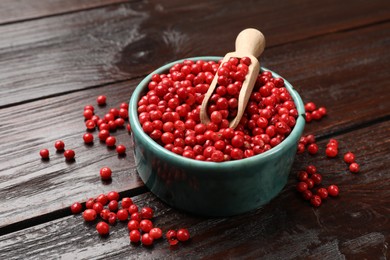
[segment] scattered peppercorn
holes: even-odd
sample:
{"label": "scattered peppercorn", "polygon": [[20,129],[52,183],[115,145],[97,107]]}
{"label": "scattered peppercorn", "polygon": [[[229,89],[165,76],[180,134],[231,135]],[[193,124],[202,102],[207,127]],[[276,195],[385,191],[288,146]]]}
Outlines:
{"label": "scattered peppercorn", "polygon": [[65,147],[65,145],[63,141],[61,140],[57,141],[56,141],[54,145],[55,149],[58,151],[63,151]]}
{"label": "scattered peppercorn", "polygon": [[47,149],[43,149],[39,151],[41,152],[39,153],[42,159],[45,159],[43,160],[49,159],[49,150]]}
{"label": "scattered peppercorn", "polygon": [[66,150],[64,153],[64,157],[65,157],[67,161],[69,161],[73,160],[75,156],[75,152],[72,150]]}
{"label": "scattered peppercorn", "polygon": [[106,222],[102,221],[100,222],[96,225],[96,229],[99,234],[99,235],[104,236],[108,235],[109,233],[109,229],[110,229],[108,224]]}

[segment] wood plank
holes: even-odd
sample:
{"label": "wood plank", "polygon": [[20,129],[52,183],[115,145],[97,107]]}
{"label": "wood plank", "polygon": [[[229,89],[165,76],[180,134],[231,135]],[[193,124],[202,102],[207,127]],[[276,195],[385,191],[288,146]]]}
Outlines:
{"label": "wood plank", "polygon": [[[130,245],[126,223],[120,223],[112,228],[110,236],[105,239],[99,238],[93,225],[85,224],[80,215],[67,217],[6,235],[0,237],[0,257],[5,259],[57,257],[85,259],[99,259],[104,257],[164,258],[205,258],[210,259],[243,258],[290,259],[303,258],[336,259],[382,259],[389,255],[388,246],[390,239],[390,223],[388,217],[390,213],[390,177],[387,173],[390,166],[390,150],[389,141],[390,121],[381,123],[336,137],[340,143],[340,157],[333,159],[326,159],[322,150],[320,155],[314,157],[306,154],[299,156],[295,163],[288,184],[281,194],[263,208],[231,218],[201,218],[178,211],[166,206],[149,193],[138,196],[133,200],[141,206],[148,205],[155,209],[154,223],[165,230],[188,227],[193,237],[189,243],[180,245],[176,250],[169,249],[167,242],[163,240],[156,242],[152,248],[148,249],[141,246]],[[296,180],[294,174],[313,161],[323,176],[323,185],[336,183],[340,189],[340,197],[330,198],[318,209],[314,209],[301,199],[295,190]],[[354,151],[361,166],[361,173],[353,174],[346,171],[346,164],[342,162],[341,154],[349,150]],[[319,143],[321,149],[326,145],[327,139]]]}
{"label": "wood plank", "polygon": [[[170,61],[185,57],[209,55],[222,55],[233,49],[234,40],[238,32],[249,25],[260,29],[266,34],[268,47],[304,39],[328,33],[385,21],[390,18],[390,5],[388,1],[379,0],[373,1],[341,1],[332,0],[313,3],[309,1],[285,2],[273,3],[272,7],[257,1],[242,2],[232,1],[172,1],[162,4],[157,1],[124,4],[4,26],[0,26],[0,108],[1,107],[86,88],[141,76]],[[184,16],[188,22],[181,22]],[[269,57],[265,52],[264,59]]]}
{"label": "wood plank", "polygon": [[[140,79],[130,81],[46,99],[0,110],[2,121],[0,128],[0,197],[11,198],[0,202],[0,228],[8,225],[60,209],[76,200],[85,200],[94,194],[96,189],[103,191],[114,189],[121,191],[142,186],[134,167],[134,161],[130,150],[125,160],[117,162],[115,153],[110,153],[98,142],[91,148],[84,147],[81,138],[84,131],[82,112],[84,105],[90,103],[95,104],[95,98],[100,94],[106,94],[109,99],[109,106],[116,106],[130,98],[132,91]],[[306,127],[306,133],[312,133],[321,136],[366,124],[389,116],[390,105],[387,101],[390,97],[388,71],[389,55],[386,49],[379,46],[387,39],[382,39],[385,29],[389,28],[388,24],[348,33],[332,35],[310,41],[272,48],[267,55],[276,59],[265,58],[264,65],[285,75],[299,91],[303,99],[307,101],[311,100],[328,108],[329,115],[320,122],[313,122]],[[54,154],[49,163],[42,163],[38,156],[39,150],[46,147],[52,148],[56,139],[64,139],[69,146],[75,148],[78,158],[74,165],[66,165],[61,156]],[[105,164],[113,164],[118,170],[119,179],[110,186],[102,186],[97,176],[99,169]],[[333,43],[327,46],[329,56],[319,58],[322,62],[310,58],[318,56],[320,42]],[[376,75],[376,88],[372,88],[371,78],[360,76],[372,68]],[[130,145],[128,135],[122,131],[117,133],[121,141]],[[354,45],[352,40],[361,35],[366,35],[369,41],[358,41],[360,45]],[[29,188],[32,182],[48,186],[39,190]],[[351,58],[358,52],[366,62],[361,63]],[[34,206],[34,201],[43,197],[47,200]],[[339,60],[348,60],[344,67],[337,65]],[[98,110],[98,115],[103,115],[107,108]],[[19,187],[25,187],[26,191],[21,195]],[[126,174],[130,174],[130,180],[126,182]],[[379,105],[374,105],[373,100],[380,101]],[[301,62],[296,62],[295,57],[300,57]],[[26,206],[30,215],[25,214]],[[307,71],[307,65],[312,69]]]}
{"label": "wood plank", "polygon": [[85,1],[71,0],[67,1],[55,0],[33,1],[25,0],[4,0],[0,2],[0,24],[11,23],[48,16],[56,15],[71,12],[83,10],[105,6],[113,4],[118,3],[128,2],[130,0],[91,0]]}

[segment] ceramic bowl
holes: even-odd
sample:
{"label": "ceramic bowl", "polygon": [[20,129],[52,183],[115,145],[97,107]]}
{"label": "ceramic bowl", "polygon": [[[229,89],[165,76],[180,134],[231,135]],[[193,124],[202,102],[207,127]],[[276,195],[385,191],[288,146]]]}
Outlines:
{"label": "ceramic bowl", "polygon": [[[129,105],[129,114],[134,142],[134,149],[136,168],[141,178],[150,191],[172,207],[199,215],[210,216],[229,216],[247,212],[262,206],[278,195],[286,184],[297,149],[297,145],[304,128],[304,105],[299,95],[288,81],[284,79],[285,85],[292,97],[299,113],[296,124],[288,137],[275,147],[261,154],[241,160],[218,163],[198,161],[179,156],[165,149],[144,133],[138,119],[137,104],[141,97],[146,93],[148,84],[153,74],[165,73],[175,64],[184,60],[178,60],[157,69],[142,80],[137,87],[131,97]],[[209,60],[218,61],[223,57],[207,57],[188,58],[187,60]],[[276,78],[281,76],[271,71]],[[261,67],[261,71],[270,70]]]}

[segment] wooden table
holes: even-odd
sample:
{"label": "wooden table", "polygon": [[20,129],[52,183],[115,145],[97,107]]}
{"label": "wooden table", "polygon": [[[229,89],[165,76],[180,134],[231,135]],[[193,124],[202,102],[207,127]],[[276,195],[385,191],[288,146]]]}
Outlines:
{"label": "wooden table", "polygon": [[[67,0],[18,1],[2,0],[0,7],[0,259],[37,259],[54,258],[75,259],[126,258],[198,258],[221,259],[232,258],[295,259],[385,259],[390,256],[390,34],[390,2],[384,0],[362,1],[349,0],[307,1],[182,1]],[[292,83],[306,102],[312,101],[328,109],[328,117],[306,125],[305,134],[314,134],[320,146],[319,155],[313,156],[306,153],[297,156],[288,183],[281,194],[264,207],[249,213],[229,218],[203,218],[173,209],[161,202],[145,188],[135,169],[130,137],[124,129],[114,133],[118,140],[129,147],[126,157],[118,157],[115,151],[98,142],[88,146],[81,141],[84,132],[83,107],[88,104],[95,105],[97,114],[101,116],[111,107],[118,107],[121,102],[128,102],[133,90],[143,77],[158,67],[171,61],[187,57],[224,54],[233,50],[236,33],[247,27],[256,27],[266,35],[267,47],[261,58],[262,65],[280,73]],[[96,233],[94,224],[84,223],[81,216],[70,214],[69,206],[76,201],[83,201],[115,189],[123,196],[131,196],[140,206],[148,205],[156,211],[154,223],[166,230],[172,228],[189,227],[192,240],[172,250],[165,240],[157,241],[151,249],[130,244],[126,224],[120,223],[113,227],[108,238],[100,238]],[[313,208],[295,191],[296,173],[313,162],[324,176],[323,185],[338,184],[341,196],[326,201],[320,208]],[[66,147],[76,151],[76,162],[66,163],[61,153],[56,153],[53,147],[55,140],[65,140]],[[341,157],[348,151],[354,151],[362,169],[356,174],[350,173]],[[336,159],[326,159],[324,148],[330,137],[340,141],[340,153]],[[99,168],[110,165],[114,173],[112,183],[104,185],[99,179]],[[50,161],[41,161],[38,150],[49,147],[51,154]],[[108,107],[96,107],[96,97],[103,94],[108,97]]]}

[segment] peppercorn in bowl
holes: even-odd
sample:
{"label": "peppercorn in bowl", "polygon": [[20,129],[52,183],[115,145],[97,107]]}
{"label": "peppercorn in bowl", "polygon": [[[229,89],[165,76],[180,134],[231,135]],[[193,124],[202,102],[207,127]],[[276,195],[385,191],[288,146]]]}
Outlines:
{"label": "peppercorn in bowl", "polygon": [[[230,64],[218,64],[222,57],[198,57],[173,62],[159,68],[142,80],[137,87],[131,97],[129,107],[129,117],[134,143],[134,151],[137,171],[145,184],[155,195],[171,206],[195,214],[209,216],[228,216],[243,213],[260,207],[279,194],[286,184],[291,167],[295,157],[298,142],[304,128],[304,105],[299,95],[288,82],[277,74],[265,68],[261,68],[257,81],[240,124],[234,130],[228,127],[228,119],[235,114],[237,91],[241,82],[236,83],[235,74],[245,69],[245,60],[229,60]],[[209,84],[221,65],[227,67],[226,78],[220,82],[226,82],[225,86],[220,85],[211,99],[208,111],[211,121],[205,125],[201,123],[199,117],[200,104]],[[237,90],[233,85],[239,86]]]}

